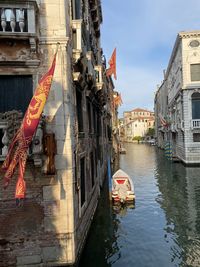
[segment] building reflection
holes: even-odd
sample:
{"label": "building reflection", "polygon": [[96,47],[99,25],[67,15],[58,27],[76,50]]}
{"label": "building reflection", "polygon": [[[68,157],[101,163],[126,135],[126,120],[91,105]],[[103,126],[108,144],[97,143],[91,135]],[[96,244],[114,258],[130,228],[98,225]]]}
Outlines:
{"label": "building reflection", "polygon": [[117,216],[118,212],[113,208],[112,203],[109,197],[109,188],[107,183],[105,182],[101,199],[100,200],[95,217],[92,224],[86,244],[78,267],[109,267],[121,257],[121,256],[117,240],[118,238],[118,230],[120,223],[120,221]]}
{"label": "building reflection", "polygon": [[160,193],[157,197],[156,201],[158,202],[165,213],[166,220],[165,233],[165,240],[169,243],[171,251],[171,261],[179,265],[177,266],[188,266],[195,267],[200,266],[200,180],[199,175],[200,171],[200,167],[186,167],[180,163],[172,163],[165,158],[162,151],[158,151],[155,173]]}

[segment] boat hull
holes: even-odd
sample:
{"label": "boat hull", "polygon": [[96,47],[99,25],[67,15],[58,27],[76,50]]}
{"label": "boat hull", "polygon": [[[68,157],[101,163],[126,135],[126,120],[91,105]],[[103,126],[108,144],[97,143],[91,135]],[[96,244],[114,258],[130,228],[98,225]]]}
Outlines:
{"label": "boat hull", "polygon": [[126,199],[122,199],[121,197],[121,200],[119,196],[116,196],[112,195],[112,198],[113,202],[118,203],[126,203],[124,202],[129,203],[130,203],[134,201],[135,201],[135,195],[134,195],[131,197],[126,197]]}

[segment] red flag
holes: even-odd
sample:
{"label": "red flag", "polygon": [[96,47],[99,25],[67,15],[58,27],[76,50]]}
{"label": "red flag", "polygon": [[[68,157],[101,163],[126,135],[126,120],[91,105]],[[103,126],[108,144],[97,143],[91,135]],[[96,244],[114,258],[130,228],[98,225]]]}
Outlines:
{"label": "red flag", "polygon": [[115,48],[109,61],[109,63],[110,67],[106,70],[106,74],[107,76],[111,76],[113,73],[115,80],[117,79],[116,70],[116,48]]}
{"label": "red flag", "polygon": [[32,140],[34,134],[37,128],[41,115],[49,93],[55,68],[56,61],[56,57],[57,51],[56,53],[51,66],[47,73],[43,76],[40,80],[33,96],[26,111],[24,118],[19,129],[15,135],[11,144],[10,145],[6,158],[1,168],[6,171],[4,178],[4,188],[7,187],[12,177],[16,167],[19,163],[19,174],[17,183],[16,187],[15,198],[24,198],[25,194],[26,187],[24,179],[24,174],[27,156],[29,146]]}

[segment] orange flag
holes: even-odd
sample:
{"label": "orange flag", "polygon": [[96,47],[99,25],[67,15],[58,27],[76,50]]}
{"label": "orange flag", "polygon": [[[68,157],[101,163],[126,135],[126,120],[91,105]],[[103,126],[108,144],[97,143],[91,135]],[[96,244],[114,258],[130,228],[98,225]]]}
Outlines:
{"label": "orange flag", "polygon": [[111,76],[113,73],[115,80],[117,79],[116,70],[116,48],[115,48],[109,61],[109,63],[110,67],[106,70],[106,74],[107,76]]}
{"label": "orange flag", "polygon": [[122,101],[121,94],[118,94],[118,95],[114,97],[114,106],[118,106],[117,107],[122,105],[123,102]]}
{"label": "orange flag", "polygon": [[116,105],[121,106],[123,102],[122,101],[121,94],[118,94],[116,101]]}
{"label": "orange flag", "polygon": [[47,73],[43,76],[40,80],[33,96],[26,111],[24,118],[19,129],[15,135],[9,148],[8,153],[4,162],[1,168],[6,171],[4,178],[4,189],[8,186],[18,163],[19,166],[19,173],[17,182],[16,186],[15,197],[16,199],[20,199],[25,197],[26,185],[24,179],[24,175],[26,162],[27,158],[28,148],[32,140],[34,134],[37,128],[40,118],[50,90],[54,73],[56,61],[56,57],[57,51],[56,53],[51,66]]}

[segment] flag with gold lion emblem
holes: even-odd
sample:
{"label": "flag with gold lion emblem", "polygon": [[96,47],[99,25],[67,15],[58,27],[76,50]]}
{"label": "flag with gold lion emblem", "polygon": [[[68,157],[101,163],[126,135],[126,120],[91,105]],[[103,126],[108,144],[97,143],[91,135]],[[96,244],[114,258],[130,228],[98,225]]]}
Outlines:
{"label": "flag with gold lion emblem", "polygon": [[54,73],[56,61],[56,57],[57,51],[56,53],[51,66],[47,73],[43,76],[40,80],[33,96],[26,111],[24,118],[19,129],[15,135],[9,148],[8,153],[4,162],[1,168],[6,171],[4,178],[4,188],[7,188],[17,165],[19,166],[19,173],[17,182],[16,186],[15,197],[17,199],[22,199],[25,197],[26,185],[24,178],[25,167],[27,158],[28,148],[32,140],[34,134],[36,130],[50,90]]}

